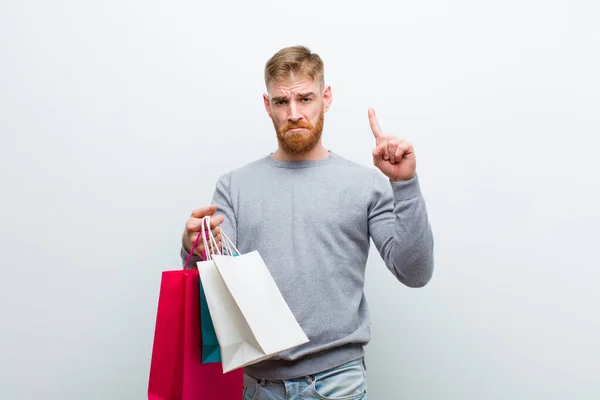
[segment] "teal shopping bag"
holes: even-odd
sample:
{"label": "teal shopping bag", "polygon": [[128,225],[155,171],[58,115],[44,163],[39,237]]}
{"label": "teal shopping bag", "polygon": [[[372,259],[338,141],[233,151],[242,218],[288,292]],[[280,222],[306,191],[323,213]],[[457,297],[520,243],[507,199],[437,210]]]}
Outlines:
{"label": "teal shopping bag", "polygon": [[202,345],[201,354],[202,363],[208,363],[221,362],[221,354],[219,345],[210,314],[202,284],[200,278],[200,313]]}

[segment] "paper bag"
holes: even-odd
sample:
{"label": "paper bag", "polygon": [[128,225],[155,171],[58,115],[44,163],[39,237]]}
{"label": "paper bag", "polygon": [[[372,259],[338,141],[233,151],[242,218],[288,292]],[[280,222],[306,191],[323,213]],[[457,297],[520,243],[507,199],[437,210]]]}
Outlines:
{"label": "paper bag", "polygon": [[[212,260],[197,263],[211,316],[220,347],[223,371],[226,372],[261,361],[283,351],[308,342],[308,339],[289,308],[258,251],[254,251],[237,257],[225,255],[212,255]],[[233,248],[232,253],[240,254],[225,233],[221,232],[224,248]]]}

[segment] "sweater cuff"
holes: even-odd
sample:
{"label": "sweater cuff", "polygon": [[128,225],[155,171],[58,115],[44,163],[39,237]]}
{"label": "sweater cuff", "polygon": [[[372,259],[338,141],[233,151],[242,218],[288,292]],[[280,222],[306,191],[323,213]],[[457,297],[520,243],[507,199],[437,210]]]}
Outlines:
{"label": "sweater cuff", "polygon": [[416,174],[415,176],[407,181],[395,182],[390,181],[393,191],[394,199],[399,200],[407,200],[421,196],[421,192],[418,177]]}

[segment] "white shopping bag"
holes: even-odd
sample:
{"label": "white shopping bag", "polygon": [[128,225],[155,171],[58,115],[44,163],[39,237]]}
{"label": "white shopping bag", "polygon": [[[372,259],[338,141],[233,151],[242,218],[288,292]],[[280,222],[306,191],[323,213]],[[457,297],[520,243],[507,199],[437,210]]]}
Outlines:
{"label": "white shopping bag", "polygon": [[[308,339],[289,308],[258,251],[241,255],[226,235],[221,231],[224,253],[211,255],[212,260],[198,263],[199,272],[216,335],[221,349],[223,373],[245,366],[256,363],[280,352],[308,342]],[[206,218],[209,227],[211,222]],[[224,254],[239,254],[234,256]]]}

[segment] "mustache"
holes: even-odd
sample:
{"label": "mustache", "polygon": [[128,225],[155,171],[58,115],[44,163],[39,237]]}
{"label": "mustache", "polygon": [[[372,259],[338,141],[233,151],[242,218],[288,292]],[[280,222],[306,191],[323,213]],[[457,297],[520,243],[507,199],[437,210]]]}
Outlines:
{"label": "mustache", "polygon": [[303,128],[311,130],[314,128],[308,121],[297,121],[295,122],[289,122],[283,127],[281,131],[284,133],[291,129],[302,128]]}

